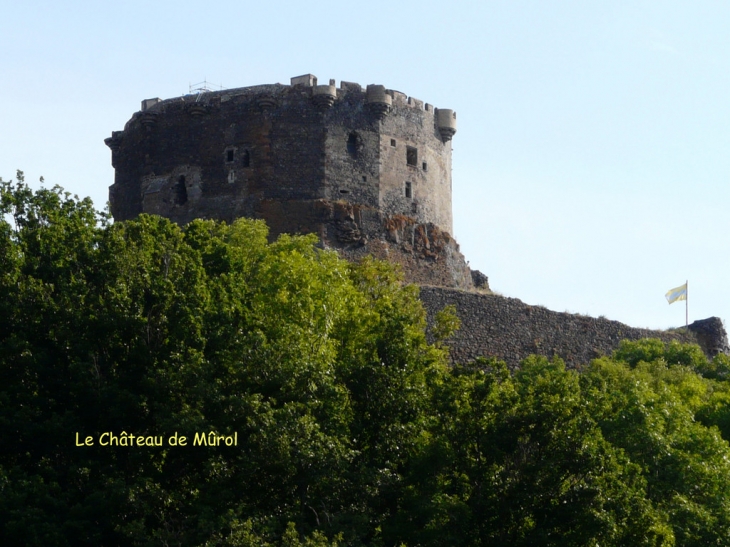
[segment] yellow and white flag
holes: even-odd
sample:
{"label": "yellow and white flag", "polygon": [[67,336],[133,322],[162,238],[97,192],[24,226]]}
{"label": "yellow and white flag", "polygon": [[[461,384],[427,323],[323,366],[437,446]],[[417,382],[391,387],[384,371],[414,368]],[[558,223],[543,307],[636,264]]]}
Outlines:
{"label": "yellow and white flag", "polygon": [[667,292],[665,296],[669,304],[671,304],[676,301],[686,300],[687,296],[687,283],[686,283],[678,287],[674,288]]}

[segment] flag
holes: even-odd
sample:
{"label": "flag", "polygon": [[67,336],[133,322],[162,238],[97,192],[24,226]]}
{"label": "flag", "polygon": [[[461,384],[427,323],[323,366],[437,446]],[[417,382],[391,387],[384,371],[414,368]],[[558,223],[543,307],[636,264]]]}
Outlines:
{"label": "flag", "polygon": [[676,301],[686,300],[687,296],[687,283],[686,283],[678,287],[674,288],[667,292],[665,296],[669,304],[670,304]]}

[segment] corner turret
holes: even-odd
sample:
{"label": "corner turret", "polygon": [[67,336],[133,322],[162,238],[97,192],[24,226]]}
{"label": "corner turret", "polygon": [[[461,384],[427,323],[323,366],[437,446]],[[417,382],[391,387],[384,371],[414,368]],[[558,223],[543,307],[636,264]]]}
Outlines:
{"label": "corner turret", "polygon": [[456,132],[456,114],[453,110],[447,109],[438,109],[437,114],[437,122],[438,128],[444,142],[450,141]]}

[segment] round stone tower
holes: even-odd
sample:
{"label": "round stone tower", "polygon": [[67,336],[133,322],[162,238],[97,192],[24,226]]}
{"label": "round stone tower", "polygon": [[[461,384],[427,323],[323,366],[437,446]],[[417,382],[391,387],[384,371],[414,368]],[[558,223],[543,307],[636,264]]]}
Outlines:
{"label": "round stone tower", "polygon": [[265,219],[273,237],[281,233],[317,233],[325,246],[335,248],[350,260],[369,254],[401,264],[408,280],[419,283],[466,288],[472,288],[471,274],[451,235],[451,139],[456,131],[456,115],[379,85],[362,86],[352,83],[317,85],[317,78],[309,74],[291,79],[291,85],[274,84],[202,93],[165,100],[147,99],[124,127],[105,140],[111,150],[116,182],[110,187],[111,212],[116,220],[131,219],[141,213],[159,214],[183,225],[196,217],[231,221],[239,217]]}

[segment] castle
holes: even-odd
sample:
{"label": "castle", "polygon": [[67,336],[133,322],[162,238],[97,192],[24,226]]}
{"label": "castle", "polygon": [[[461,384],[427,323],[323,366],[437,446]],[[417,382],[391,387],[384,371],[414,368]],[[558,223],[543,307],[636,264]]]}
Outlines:
{"label": "castle", "polygon": [[196,217],[231,221],[241,216],[266,220],[273,238],[282,233],[316,233],[324,246],[337,250],[351,260],[368,254],[400,264],[409,282],[467,289],[473,288],[473,280],[486,287],[486,277],[470,271],[452,235],[451,139],[456,132],[456,114],[378,85],[370,85],[365,89],[354,83],[318,85],[316,77],[310,74],[291,79],[291,85],[274,84],[202,93],[165,100],[146,99],[122,131],[116,131],[105,141],[111,150],[116,182],[110,188],[111,211],[116,220],[127,220],[141,213],[159,214],[183,225]]}
{"label": "castle", "polygon": [[649,337],[699,343],[708,355],[730,351],[724,327],[718,317],[694,322],[686,332],[664,332],[635,329],[614,321],[551,311],[512,299],[489,294],[487,279],[481,272],[470,270],[452,235],[451,139],[457,131],[456,114],[381,86],[349,83],[318,85],[316,76],[309,74],[292,78],[290,85],[273,84],[193,94],[166,100],[147,99],[123,128],[104,141],[111,150],[116,179],[110,189],[111,212],[116,221],[131,219],[142,213],[159,214],[183,225],[196,217],[229,221],[242,217],[264,219],[274,237],[282,233],[316,233],[323,247],[332,248],[351,261],[368,254],[400,265],[407,281],[422,285],[421,296],[430,318],[445,305],[456,304],[463,327],[450,342],[453,358],[465,362],[480,356],[498,356],[512,366],[531,353],[561,356],[572,367],[615,349],[620,340]]}

